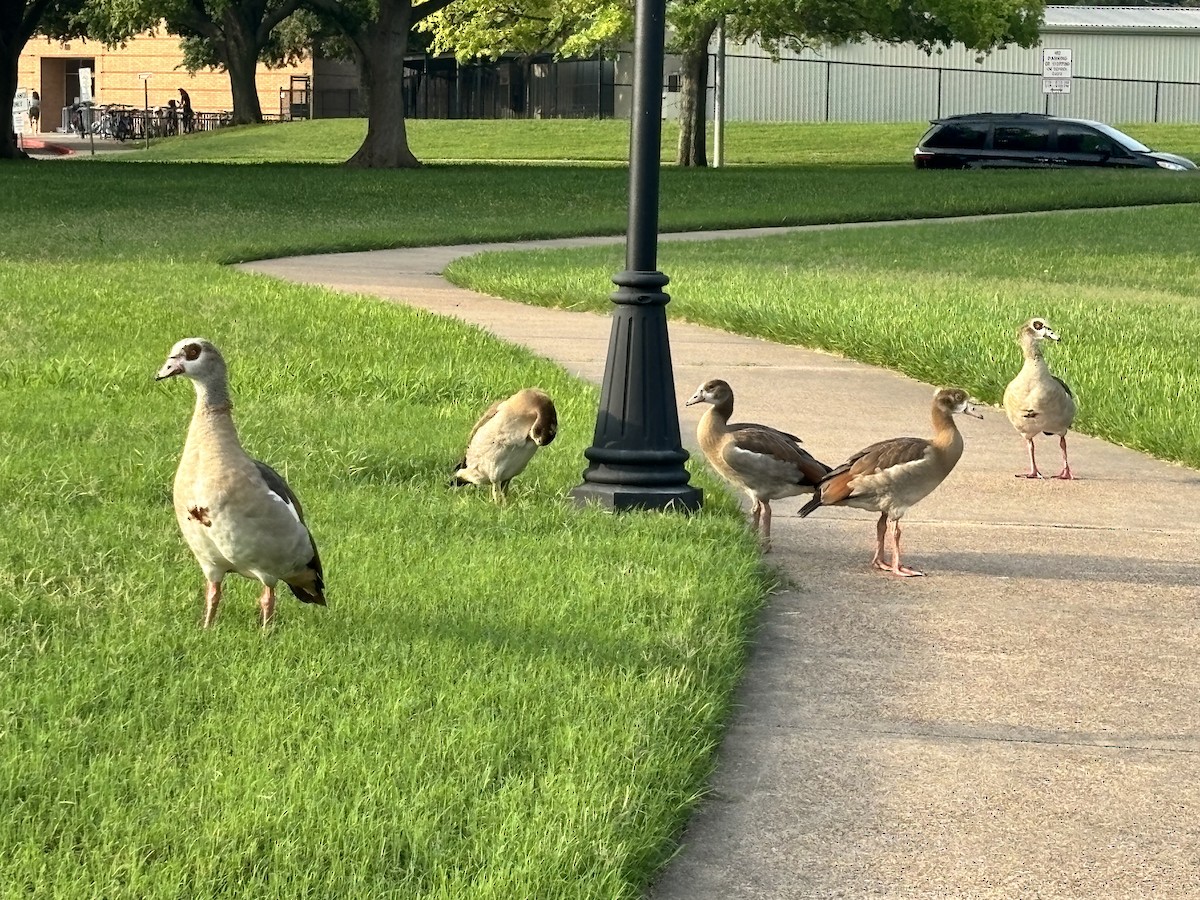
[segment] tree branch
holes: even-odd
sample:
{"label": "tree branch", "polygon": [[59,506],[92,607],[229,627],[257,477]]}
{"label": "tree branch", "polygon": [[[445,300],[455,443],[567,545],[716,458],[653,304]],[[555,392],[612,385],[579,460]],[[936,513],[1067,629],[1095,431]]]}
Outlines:
{"label": "tree branch", "polygon": [[418,6],[414,6],[412,12],[412,24],[414,25],[428,17],[440,11],[455,1],[453,0],[429,0],[429,2],[423,3]]}
{"label": "tree branch", "polygon": [[261,46],[266,44],[270,36],[271,31],[300,7],[301,0],[286,0],[273,11],[265,13],[261,20],[256,36],[257,43]]}

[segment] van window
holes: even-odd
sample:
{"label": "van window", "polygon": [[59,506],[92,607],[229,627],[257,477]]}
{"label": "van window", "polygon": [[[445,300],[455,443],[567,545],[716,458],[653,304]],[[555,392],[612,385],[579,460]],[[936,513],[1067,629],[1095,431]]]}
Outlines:
{"label": "van window", "polygon": [[1085,126],[1072,123],[1059,123],[1057,130],[1059,152],[1070,153],[1103,154],[1113,154],[1114,149],[1113,143],[1106,137],[1094,130]]}
{"label": "van window", "polygon": [[984,123],[948,123],[935,128],[933,132],[923,143],[928,147],[952,149],[983,149],[985,145],[989,126]]}
{"label": "van window", "polygon": [[997,150],[1032,152],[1045,151],[1049,146],[1049,140],[1050,128],[1048,124],[1023,124],[1019,125],[996,125],[993,146]]}

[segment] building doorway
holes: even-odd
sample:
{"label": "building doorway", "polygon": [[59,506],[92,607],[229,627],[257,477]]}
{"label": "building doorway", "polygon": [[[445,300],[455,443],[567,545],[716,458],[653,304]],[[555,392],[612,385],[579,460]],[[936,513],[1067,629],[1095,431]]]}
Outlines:
{"label": "building doorway", "polygon": [[[94,57],[41,57],[40,89],[42,117],[40,131],[55,130],[63,134],[70,130],[71,107],[78,102],[80,94],[80,83],[79,72],[81,68],[90,68],[93,73],[93,97],[97,90],[95,76],[96,66]],[[54,113],[61,110],[61,119]]]}

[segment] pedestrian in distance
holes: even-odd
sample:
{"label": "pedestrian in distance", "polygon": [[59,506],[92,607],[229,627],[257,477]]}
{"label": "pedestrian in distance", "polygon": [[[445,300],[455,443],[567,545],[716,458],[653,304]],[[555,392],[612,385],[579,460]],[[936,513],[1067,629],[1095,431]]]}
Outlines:
{"label": "pedestrian in distance", "polygon": [[181,87],[178,91],[180,95],[180,103],[183,129],[184,133],[192,133],[194,126],[194,113],[189,94],[186,90]]}

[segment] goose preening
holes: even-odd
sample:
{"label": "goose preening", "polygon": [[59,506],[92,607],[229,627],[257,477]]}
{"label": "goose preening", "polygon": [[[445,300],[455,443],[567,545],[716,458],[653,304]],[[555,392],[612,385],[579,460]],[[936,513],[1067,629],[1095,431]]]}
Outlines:
{"label": "goose preening", "polygon": [[217,348],[206,339],[188,338],[175,343],[155,380],[183,376],[194,382],[196,403],[174,484],[174,507],[180,527],[207,580],[203,627],[211,626],[216,616],[225,575],[233,571],[264,585],[259,602],[263,628],[273,622],[276,584],[282,580],[302,602],[325,605],[322,565],[298,500],[278,472],[247,455],[241,445],[232,417],[226,363]]}
{"label": "goose preening", "polygon": [[697,437],[705,457],[721,477],[747,493],[752,501],[752,529],[760,533],[764,549],[769,549],[772,513],[770,501],[813,491],[830,469],[799,446],[800,438],[765,425],[750,423],[728,423],[734,408],[734,394],[728,382],[715,378],[702,384],[684,405],[691,406],[702,402],[712,404],[698,423]]}
{"label": "goose preening", "polygon": [[1029,458],[1030,471],[1016,476],[1033,479],[1043,477],[1038,469],[1035,457],[1034,438],[1040,433],[1059,437],[1063,468],[1055,478],[1069,480],[1073,478],[1067,456],[1066,435],[1072,424],[1076,411],[1076,402],[1070,389],[1065,382],[1051,374],[1043,356],[1042,341],[1049,339],[1057,342],[1061,339],[1049,326],[1044,318],[1033,318],[1020,328],[1017,338],[1024,354],[1024,362],[1019,374],[1007,385],[1003,398],[1003,404],[1010,422],[1026,440]]}
{"label": "goose preening", "polygon": [[[821,506],[848,506],[880,512],[877,528],[877,544],[872,566],[899,576],[920,576],[924,574],[901,564],[900,520],[908,509],[936,489],[954,468],[963,452],[963,439],[953,419],[954,414],[963,414],[982,419],[982,415],[974,410],[967,394],[963,390],[943,388],[935,393],[932,406],[934,438],[899,437],[870,445],[830,472],[822,481],[815,495],[799,512],[803,518]],[[892,558],[890,563],[884,561],[886,536],[889,522],[892,526]]]}
{"label": "goose preening", "polygon": [[527,388],[491,405],[476,423],[470,435],[465,456],[456,466],[455,484],[491,484],[493,500],[503,501],[509,482],[524,470],[538,448],[550,444],[557,434],[557,415],[554,403],[548,394],[536,388]]}

